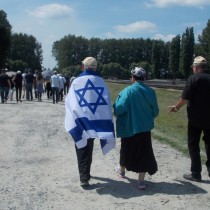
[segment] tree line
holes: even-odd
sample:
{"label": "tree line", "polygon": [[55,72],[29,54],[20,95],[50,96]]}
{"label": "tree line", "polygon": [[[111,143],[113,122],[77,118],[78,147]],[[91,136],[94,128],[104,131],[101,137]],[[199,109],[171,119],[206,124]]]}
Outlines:
{"label": "tree line", "polygon": [[[106,39],[94,38],[88,39],[84,37],[69,34],[59,40],[54,42],[52,48],[52,54],[57,62],[57,66],[54,69],[62,73],[65,73],[76,76],[81,72],[81,61],[88,56],[94,56],[98,61],[98,70],[103,77],[112,77],[120,79],[128,79],[130,76],[130,70],[135,66],[142,66],[146,71],[147,78],[166,78],[174,79],[178,78],[182,79],[186,79],[192,72],[190,68],[194,57],[199,55],[203,56],[210,62],[210,20],[208,20],[207,24],[200,35],[198,36],[198,40],[195,41],[193,27],[187,27],[183,34],[175,36],[171,41],[167,42],[160,40],[138,38],[128,39]],[[21,70],[22,72],[27,69],[38,70],[45,69],[42,65],[43,60],[41,43],[38,42],[34,36],[21,33],[12,33],[12,27],[7,19],[7,14],[2,10],[0,10],[0,68],[6,67],[14,71]]]}
{"label": "tree line", "polygon": [[28,69],[32,69],[34,71],[35,69],[40,70],[42,69],[42,63],[43,59],[42,54],[42,49],[41,45],[36,39],[34,36],[21,33],[12,33],[12,27],[7,19],[7,14],[2,10],[0,10],[0,65],[0,69],[5,68],[10,69],[8,70],[16,71],[21,70],[22,72]]}
{"label": "tree line", "polygon": [[199,55],[206,57],[207,60],[210,60],[210,21],[209,19],[207,25],[196,42],[195,39],[193,27],[187,27],[185,31],[181,36],[179,35],[175,36],[171,41],[167,42],[160,40],[154,40],[149,38],[145,39],[141,38],[131,39],[106,39],[94,38],[88,39],[82,36],[68,35],[58,41],[54,42],[52,52],[58,64],[58,68],[64,73],[68,73],[77,76],[81,70],[81,62],[85,57],[90,56],[97,58],[99,65],[98,70],[103,77],[112,77],[120,79],[128,79],[130,75],[130,70],[135,66],[142,66],[146,71],[147,78],[166,78],[174,79],[178,78],[183,79],[187,79],[192,72],[190,67],[195,57]]}

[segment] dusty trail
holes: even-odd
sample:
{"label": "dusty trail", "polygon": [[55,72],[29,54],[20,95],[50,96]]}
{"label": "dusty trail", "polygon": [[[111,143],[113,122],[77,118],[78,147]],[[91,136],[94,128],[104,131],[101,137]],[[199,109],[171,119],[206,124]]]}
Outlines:
{"label": "dusty trail", "polygon": [[148,187],[146,191],[139,191],[136,186],[136,181],[137,175],[130,172],[126,173],[127,179],[122,179],[118,178],[114,171],[119,159],[119,138],[116,149],[112,151],[106,156],[102,155],[98,141],[95,141],[92,171],[91,187],[87,190],[83,190],[79,185],[76,157],[74,149],[74,145],[71,139],[64,129],[64,117],[65,113],[64,102],[57,104],[52,104],[52,102],[44,98],[42,102],[31,102],[23,101],[21,105],[9,101],[8,104],[0,104],[0,141],[1,145],[0,150],[0,210],[43,210],[52,209],[56,210],[83,209],[151,209],[198,209],[205,210],[210,209],[210,179],[204,166],[202,171],[203,183],[188,182],[181,177],[189,168],[189,159],[183,156],[178,152],[154,140],[153,143],[156,157],[158,162],[159,170],[153,177],[147,176],[148,183]]}

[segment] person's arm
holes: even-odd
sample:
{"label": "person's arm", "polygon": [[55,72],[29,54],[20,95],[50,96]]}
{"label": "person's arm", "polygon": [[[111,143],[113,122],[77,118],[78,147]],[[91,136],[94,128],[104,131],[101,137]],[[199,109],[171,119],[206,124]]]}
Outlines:
{"label": "person's arm", "polygon": [[9,87],[10,90],[11,88],[11,84],[10,79],[7,80]]}
{"label": "person's arm", "polygon": [[61,80],[59,76],[58,78],[58,88],[60,91],[61,87]]}
{"label": "person's arm", "polygon": [[152,108],[153,112],[154,119],[155,118],[158,116],[159,112],[159,108],[156,95],[155,94]]}
{"label": "person's arm", "polygon": [[12,81],[15,86],[15,81],[16,77],[13,77],[11,81]]}
{"label": "person's arm", "polygon": [[174,112],[176,112],[183,106],[188,102],[188,100],[181,98],[180,98],[178,102],[174,105],[169,106],[169,113]]}
{"label": "person's arm", "polygon": [[36,77],[33,77],[32,87],[33,85],[34,89],[36,85]]}
{"label": "person's arm", "polygon": [[114,104],[113,103],[114,113],[116,116],[123,115],[126,111],[126,99],[119,94]]}

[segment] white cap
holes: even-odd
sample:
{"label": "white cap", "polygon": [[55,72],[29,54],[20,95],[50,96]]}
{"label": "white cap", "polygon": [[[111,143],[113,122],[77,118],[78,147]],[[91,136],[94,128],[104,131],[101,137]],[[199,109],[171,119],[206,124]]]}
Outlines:
{"label": "white cap", "polygon": [[195,64],[207,64],[207,60],[203,57],[202,56],[199,56],[195,57],[192,65]]}
{"label": "white cap", "polygon": [[97,62],[95,58],[91,57],[86,57],[82,62],[84,66],[85,69],[96,69],[97,67]]}

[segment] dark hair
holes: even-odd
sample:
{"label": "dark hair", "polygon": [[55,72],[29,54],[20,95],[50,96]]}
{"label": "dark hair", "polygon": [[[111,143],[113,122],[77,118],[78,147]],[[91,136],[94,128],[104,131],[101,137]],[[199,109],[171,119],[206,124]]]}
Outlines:
{"label": "dark hair", "polygon": [[208,64],[204,63],[199,63],[201,64],[192,64],[195,65],[201,72],[205,72],[208,71]]}
{"label": "dark hair", "polygon": [[41,72],[38,72],[37,80],[41,80],[43,77]]}
{"label": "dark hair", "polygon": [[132,75],[136,81],[144,81],[145,80],[144,76],[138,77],[134,75]]}

